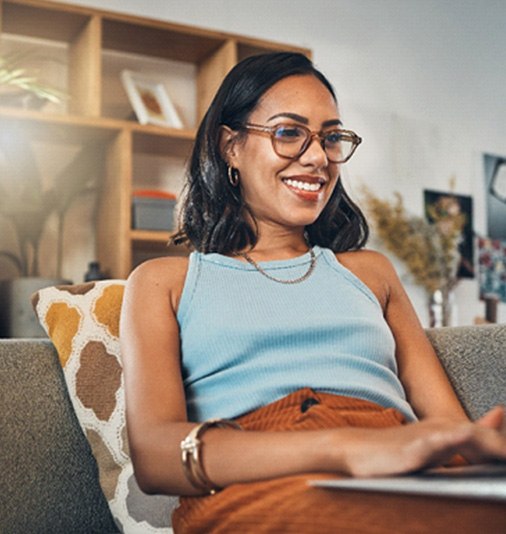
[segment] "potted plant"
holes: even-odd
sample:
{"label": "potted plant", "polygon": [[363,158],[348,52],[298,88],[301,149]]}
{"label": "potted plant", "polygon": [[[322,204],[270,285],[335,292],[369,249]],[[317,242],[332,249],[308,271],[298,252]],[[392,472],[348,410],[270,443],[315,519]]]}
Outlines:
{"label": "potted plant", "polygon": [[441,197],[437,202],[427,208],[427,218],[416,216],[407,212],[400,194],[396,193],[395,199],[391,201],[379,198],[366,189],[365,198],[367,208],[378,235],[382,239],[389,250],[404,262],[414,281],[425,289],[428,298],[430,326],[450,326],[453,291],[458,282],[457,272],[461,259],[459,248],[466,219],[450,195]]}
{"label": "potted plant", "polygon": [[[11,230],[15,242],[11,247],[0,250],[0,261],[9,263],[18,277],[0,282],[0,336],[19,337],[37,337],[43,333],[34,318],[29,301],[31,293],[42,287],[62,281],[63,246],[63,232],[65,216],[75,198],[94,189],[101,168],[102,150],[98,144],[84,146],[69,164],[53,178],[50,188],[44,186],[30,137],[22,122],[11,121],[8,127],[0,129],[0,223]],[[41,101],[59,102],[66,96],[57,90],[38,84],[36,78],[27,74],[20,64],[27,54],[19,54],[6,57],[0,56],[0,105],[17,103],[25,97]],[[40,243],[49,218],[56,215],[58,224],[56,239],[56,269],[51,278],[42,278],[39,262]],[[3,236],[9,235],[4,230]]]}
{"label": "potted plant", "polygon": [[[41,287],[69,281],[62,279],[64,222],[68,210],[77,197],[95,188],[100,167],[101,149],[96,145],[84,146],[69,164],[53,177],[49,187],[44,185],[30,136],[22,122],[11,121],[8,127],[0,129],[0,224],[9,229],[14,241],[8,248],[3,240],[0,251],[0,260],[16,273],[16,277],[0,281],[0,336],[19,337],[38,337],[44,333],[33,316],[29,296]],[[24,66],[40,59],[33,50],[0,55],[0,105],[39,108],[46,102],[60,103],[68,97],[57,89],[40,83],[37,77]],[[55,216],[57,220],[55,269],[49,277],[41,275],[39,260],[41,241],[49,219]],[[10,233],[3,231],[4,236]]]}
{"label": "potted plant", "polygon": [[39,83],[36,76],[28,71],[22,64],[30,58],[32,59],[37,57],[30,51],[13,53],[8,55],[0,55],[0,105],[20,105],[38,108],[46,102],[59,103],[63,101],[66,97],[64,93],[54,88]]}
{"label": "potted plant", "polygon": [[[63,238],[65,217],[74,200],[81,195],[94,191],[101,172],[103,152],[101,148],[95,144],[82,147],[72,161],[53,177],[51,186],[47,188],[43,186],[34,152],[21,127],[9,128],[8,141],[5,132],[0,132],[0,215],[4,227],[9,226],[15,242],[9,249],[0,250],[0,260],[9,263],[17,273],[17,278],[0,281],[0,296],[3,302],[0,311],[0,335],[11,337],[35,337],[42,332],[37,324],[32,322],[34,318],[29,300],[31,294],[42,287],[68,282],[62,278],[63,254]],[[55,240],[56,258],[54,271],[50,277],[42,277],[39,261],[41,241],[49,219],[56,216],[57,228]]]}

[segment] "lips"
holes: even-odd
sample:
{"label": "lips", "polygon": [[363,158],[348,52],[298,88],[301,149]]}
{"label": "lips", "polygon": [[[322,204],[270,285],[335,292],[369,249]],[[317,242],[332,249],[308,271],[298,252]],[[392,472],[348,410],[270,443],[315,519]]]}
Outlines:
{"label": "lips", "polygon": [[312,183],[304,181],[298,180],[288,179],[284,179],[284,183],[293,188],[300,189],[306,191],[317,192],[322,188],[323,184],[318,182],[316,183]]}
{"label": "lips", "polygon": [[290,190],[302,197],[309,200],[315,200],[319,197],[319,193],[323,188],[325,182],[324,178],[312,176],[296,176],[288,178],[282,178],[283,183],[287,185]]}

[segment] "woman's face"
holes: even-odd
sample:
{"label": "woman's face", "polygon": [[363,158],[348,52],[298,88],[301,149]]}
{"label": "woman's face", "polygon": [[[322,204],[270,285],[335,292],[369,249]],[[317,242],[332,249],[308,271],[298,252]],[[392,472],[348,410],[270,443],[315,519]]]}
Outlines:
{"label": "woman's face", "polygon": [[[244,138],[233,145],[232,156],[228,158],[229,164],[238,169],[240,176],[240,185],[243,197],[252,212],[261,231],[263,226],[290,228],[299,228],[313,223],[321,213],[330,197],[338,179],[340,165],[329,162],[318,138],[314,138],[305,152],[294,161],[275,154],[269,135],[248,131]],[[250,116],[247,122],[265,126],[275,126],[281,123],[304,125],[312,131],[320,131],[323,127],[341,125],[336,104],[327,88],[313,75],[297,75],[288,77],[276,83],[265,93]]]}

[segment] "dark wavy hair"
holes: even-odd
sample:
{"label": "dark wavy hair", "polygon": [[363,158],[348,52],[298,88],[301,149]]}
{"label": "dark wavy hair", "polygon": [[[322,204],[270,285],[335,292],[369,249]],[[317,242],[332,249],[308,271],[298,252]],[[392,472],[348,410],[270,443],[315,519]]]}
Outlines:
{"label": "dark wavy hair", "polygon": [[[176,244],[187,244],[204,253],[216,252],[226,254],[254,246],[257,240],[257,228],[249,223],[251,213],[241,194],[240,187],[233,187],[228,181],[227,164],[220,152],[220,128],[223,124],[236,131],[241,131],[249,116],[267,90],[280,80],[293,75],[312,75],[322,82],[337,102],[335,92],[331,84],[306,56],[300,53],[283,52],[263,54],[249,57],[238,63],[224,79],[199,127],[187,170],[179,221],[179,229],[171,240]],[[341,180],[338,181],[326,206],[316,221],[305,228],[311,244],[329,248],[336,252],[358,249],[365,245],[369,232],[365,217],[344,190]]]}

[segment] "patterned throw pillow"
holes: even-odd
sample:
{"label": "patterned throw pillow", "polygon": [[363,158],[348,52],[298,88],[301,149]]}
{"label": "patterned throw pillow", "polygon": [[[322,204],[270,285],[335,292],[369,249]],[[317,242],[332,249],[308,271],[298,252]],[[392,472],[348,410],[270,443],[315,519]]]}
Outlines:
{"label": "patterned throw pillow", "polygon": [[33,297],[33,305],[41,323],[57,350],[71,400],[81,426],[89,442],[99,469],[100,484],[119,529],[126,534],[171,533],[171,511],[177,504],[177,497],[147,496],[139,488],[135,479],[127,442],[125,415],[124,387],[119,342],[119,318],[125,282],[121,280],[107,280],[76,285],[49,287],[38,291]]}

